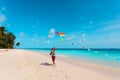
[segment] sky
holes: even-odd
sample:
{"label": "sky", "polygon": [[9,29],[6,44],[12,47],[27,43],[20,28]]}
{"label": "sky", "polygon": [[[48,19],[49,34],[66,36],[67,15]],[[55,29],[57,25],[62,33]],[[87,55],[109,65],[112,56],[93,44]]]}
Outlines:
{"label": "sky", "polygon": [[[5,26],[7,30],[14,33],[16,37],[16,38],[15,42],[19,42],[22,44],[18,47],[20,48],[50,48],[54,46],[54,45],[58,48],[84,48],[82,47],[89,48],[120,48],[120,0],[0,0],[0,25],[1,25]],[[66,36],[62,37],[63,39],[64,37],[64,41],[62,41],[60,36],[55,33],[56,32],[62,32],[66,34]]]}

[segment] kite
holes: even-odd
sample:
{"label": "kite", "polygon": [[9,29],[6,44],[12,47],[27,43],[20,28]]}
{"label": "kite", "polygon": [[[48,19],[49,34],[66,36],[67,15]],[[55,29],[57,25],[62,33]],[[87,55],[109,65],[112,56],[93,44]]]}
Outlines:
{"label": "kite", "polygon": [[64,36],[66,36],[66,34],[62,32],[56,32],[56,34],[57,34],[61,37],[61,41],[64,41]]}
{"label": "kite", "polygon": [[60,36],[65,36],[67,35],[61,32],[56,32],[56,34],[58,34]]}

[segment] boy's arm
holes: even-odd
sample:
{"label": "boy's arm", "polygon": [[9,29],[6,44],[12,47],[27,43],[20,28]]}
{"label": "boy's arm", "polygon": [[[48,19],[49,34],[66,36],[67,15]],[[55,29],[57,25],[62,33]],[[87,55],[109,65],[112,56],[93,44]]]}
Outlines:
{"label": "boy's arm", "polygon": [[51,51],[49,55],[52,55],[52,53]]}

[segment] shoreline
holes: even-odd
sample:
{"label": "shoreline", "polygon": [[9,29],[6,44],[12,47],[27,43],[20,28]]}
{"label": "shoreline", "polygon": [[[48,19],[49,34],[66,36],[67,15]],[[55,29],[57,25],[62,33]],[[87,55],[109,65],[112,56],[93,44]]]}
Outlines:
{"label": "shoreline", "polygon": [[[80,60],[80,58],[68,56],[64,55],[58,55],[60,54],[56,55],[57,59],[59,59],[59,60],[64,62],[64,61],[69,63],[70,65],[72,61],[72,64],[76,64],[74,65],[79,66],[81,62],[81,64],[82,64],[86,63],[84,64],[93,65],[99,65],[100,66],[112,68],[119,69],[120,65],[120,64],[117,66],[111,64],[110,66],[110,63],[106,63],[108,64],[102,62],[98,60],[99,61],[95,61],[85,58],[86,59],[82,58]],[[49,52],[40,51],[34,50],[27,50],[30,51],[37,52],[48,57],[49,57]]]}
{"label": "shoreline", "polygon": [[[37,52],[29,50],[17,49],[10,49],[7,51],[2,51],[2,53],[0,49],[0,76],[1,80],[42,80],[40,79],[45,80],[100,80],[119,80],[120,70],[116,69],[102,67],[93,65],[94,64],[90,65],[85,63],[80,62],[79,66],[72,63],[73,60],[70,61],[68,59],[61,57],[57,57],[56,61],[57,65],[55,67],[51,66],[51,58],[52,57],[43,55],[44,52]],[[64,59],[68,60],[69,61],[64,61],[66,60]]]}
{"label": "shoreline", "polygon": [[[97,63],[83,60],[81,62],[80,60],[82,59],[78,59],[74,58],[76,57],[72,58],[68,56],[61,56],[57,55],[56,58],[57,60],[65,63],[79,68],[81,67],[84,68],[90,68],[88,69],[99,71],[99,72],[113,76],[113,75],[117,77],[119,77],[120,73],[120,71],[119,67],[114,67],[110,66]],[[48,57],[50,57],[49,54],[49,53],[42,51],[34,51],[32,52],[36,52]],[[114,71],[116,74],[113,74]]]}

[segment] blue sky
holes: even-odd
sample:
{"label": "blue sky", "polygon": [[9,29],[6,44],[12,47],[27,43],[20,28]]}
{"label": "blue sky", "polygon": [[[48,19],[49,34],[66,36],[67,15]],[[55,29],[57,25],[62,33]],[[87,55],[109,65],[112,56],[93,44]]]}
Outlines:
{"label": "blue sky", "polygon": [[[0,0],[0,25],[4,25],[7,29],[15,34],[16,38],[16,42],[21,42],[21,44],[20,48],[47,48],[51,47],[55,44],[57,48],[81,48],[84,46],[87,48],[120,48],[120,1],[118,0]],[[67,35],[64,37],[64,41],[61,41],[60,36],[54,33],[56,32],[63,32]]]}

